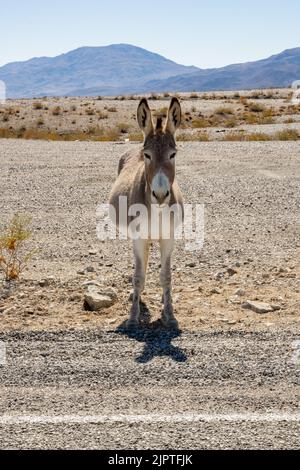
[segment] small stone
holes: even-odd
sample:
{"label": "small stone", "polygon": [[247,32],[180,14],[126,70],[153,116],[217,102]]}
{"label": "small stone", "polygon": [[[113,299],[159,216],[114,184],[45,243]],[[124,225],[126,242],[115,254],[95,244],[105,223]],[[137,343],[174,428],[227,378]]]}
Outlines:
{"label": "small stone", "polygon": [[226,299],[227,303],[237,305],[241,303],[239,302],[241,302],[239,298],[238,300],[236,296],[233,297],[229,297],[231,298]]}
{"label": "small stone", "polygon": [[104,308],[111,307],[115,303],[117,299],[117,295],[116,291],[112,288],[100,288],[94,285],[95,286],[89,286],[86,294],[84,298],[85,309],[93,311],[98,311]]}
{"label": "small stone", "polygon": [[84,275],[85,273],[85,271],[83,270],[78,270],[77,273],[79,275]]}
{"label": "small stone", "polygon": [[195,268],[196,267],[196,263],[194,262],[189,262],[191,263],[187,263],[186,266],[187,267],[191,268]]}
{"label": "small stone", "polygon": [[2,314],[5,315],[12,313],[15,309],[15,307],[11,307],[7,309],[2,311]]}
{"label": "small stone", "polygon": [[227,272],[229,276],[233,276],[239,272],[234,268],[231,268],[231,267],[227,269]]}
{"label": "small stone", "polygon": [[238,322],[235,320],[229,320],[228,323],[230,325],[234,325]]}
{"label": "small stone", "polygon": [[216,273],[214,277],[216,281],[217,280],[221,280],[224,276],[224,272],[220,272]]}
{"label": "small stone", "polygon": [[80,301],[81,299],[81,295],[79,293],[75,293],[71,295],[70,295],[68,300],[71,302]]}
{"label": "small stone", "polygon": [[281,310],[281,306],[277,304],[271,304],[271,306],[273,310],[273,311],[277,311]]}
{"label": "small stone", "polygon": [[93,256],[97,255],[97,250],[90,250],[89,253],[89,255]]}
{"label": "small stone", "polygon": [[84,282],[83,282],[82,286],[87,289],[92,286],[97,287],[95,288],[99,288],[104,287],[96,280],[88,280]]}
{"label": "small stone", "polygon": [[211,291],[212,294],[220,294],[223,292],[218,288],[213,288]]}
{"label": "small stone", "polygon": [[240,288],[236,290],[235,295],[241,297],[245,296],[246,294],[245,290],[241,288]]}
{"label": "small stone", "polygon": [[95,272],[95,268],[91,266],[89,266],[86,268],[86,272],[89,273],[94,273]]}
{"label": "small stone", "polygon": [[287,273],[288,272],[286,268],[281,267],[278,269],[278,273],[282,273],[280,274]]}
{"label": "small stone", "polygon": [[273,309],[271,305],[263,302],[255,301],[250,301],[248,300],[242,304],[242,308],[245,309],[249,309],[257,313],[261,314],[268,313],[273,311]]}

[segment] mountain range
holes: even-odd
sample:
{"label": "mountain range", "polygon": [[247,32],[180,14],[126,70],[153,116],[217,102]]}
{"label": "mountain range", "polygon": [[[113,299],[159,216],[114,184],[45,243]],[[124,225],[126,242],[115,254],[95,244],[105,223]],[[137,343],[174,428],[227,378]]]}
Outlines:
{"label": "mountain range", "polygon": [[177,92],[235,90],[276,87],[289,87],[293,81],[300,79],[300,48],[289,49],[281,53],[259,61],[230,65],[222,68],[202,69],[192,66],[186,66],[178,64],[160,55],[135,46],[124,44],[117,44],[103,47],[83,47],[52,58],[46,57],[34,58],[24,62],[14,62],[0,67],[0,79],[6,83],[8,98],[27,98],[47,96],[89,96],[160,92]]}

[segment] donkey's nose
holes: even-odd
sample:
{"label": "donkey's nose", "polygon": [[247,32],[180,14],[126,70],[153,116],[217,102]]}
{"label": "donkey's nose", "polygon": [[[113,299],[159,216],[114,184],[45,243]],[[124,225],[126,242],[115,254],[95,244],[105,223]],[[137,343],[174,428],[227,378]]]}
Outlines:
{"label": "donkey's nose", "polygon": [[152,192],[153,196],[157,201],[159,204],[163,204],[165,200],[169,197],[170,193],[170,192],[168,189],[167,191],[163,190],[161,191],[154,191]]}

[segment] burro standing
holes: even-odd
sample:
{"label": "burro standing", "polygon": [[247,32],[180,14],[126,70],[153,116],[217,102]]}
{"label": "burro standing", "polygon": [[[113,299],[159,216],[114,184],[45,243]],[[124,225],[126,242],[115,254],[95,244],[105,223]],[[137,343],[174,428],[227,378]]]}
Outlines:
{"label": "burro standing", "polygon": [[[137,112],[137,119],[144,136],[144,142],[141,149],[128,152],[121,157],[119,164],[118,177],[112,189],[109,200],[110,206],[113,210],[116,225],[122,229],[135,226],[134,237],[131,233],[135,262],[135,269],[133,279],[133,300],[129,319],[127,323],[127,328],[137,328],[139,324],[141,295],[144,289],[150,245],[155,241],[159,243],[161,255],[161,264],[160,279],[163,290],[163,302],[162,321],[165,327],[173,329],[178,328],[178,323],[174,315],[172,300],[171,269],[171,259],[174,248],[176,228],[183,221],[183,198],[175,177],[175,166],[177,150],[175,136],[176,131],[181,124],[181,107],[177,98],[172,98],[164,126],[160,117],[154,125],[150,108],[145,98],[140,101]],[[127,200],[128,212],[124,215],[124,210],[121,201]]]}

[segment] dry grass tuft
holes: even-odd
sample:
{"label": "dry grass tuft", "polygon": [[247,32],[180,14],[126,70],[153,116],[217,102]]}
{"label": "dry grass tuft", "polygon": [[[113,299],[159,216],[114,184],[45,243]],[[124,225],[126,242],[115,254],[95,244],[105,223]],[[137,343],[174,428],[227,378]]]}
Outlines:
{"label": "dry grass tuft", "polygon": [[4,271],[5,281],[18,280],[21,274],[34,252],[28,252],[26,248],[26,242],[31,236],[31,232],[30,227],[31,219],[27,216],[16,214],[5,229],[3,234],[0,237],[0,270]]}

